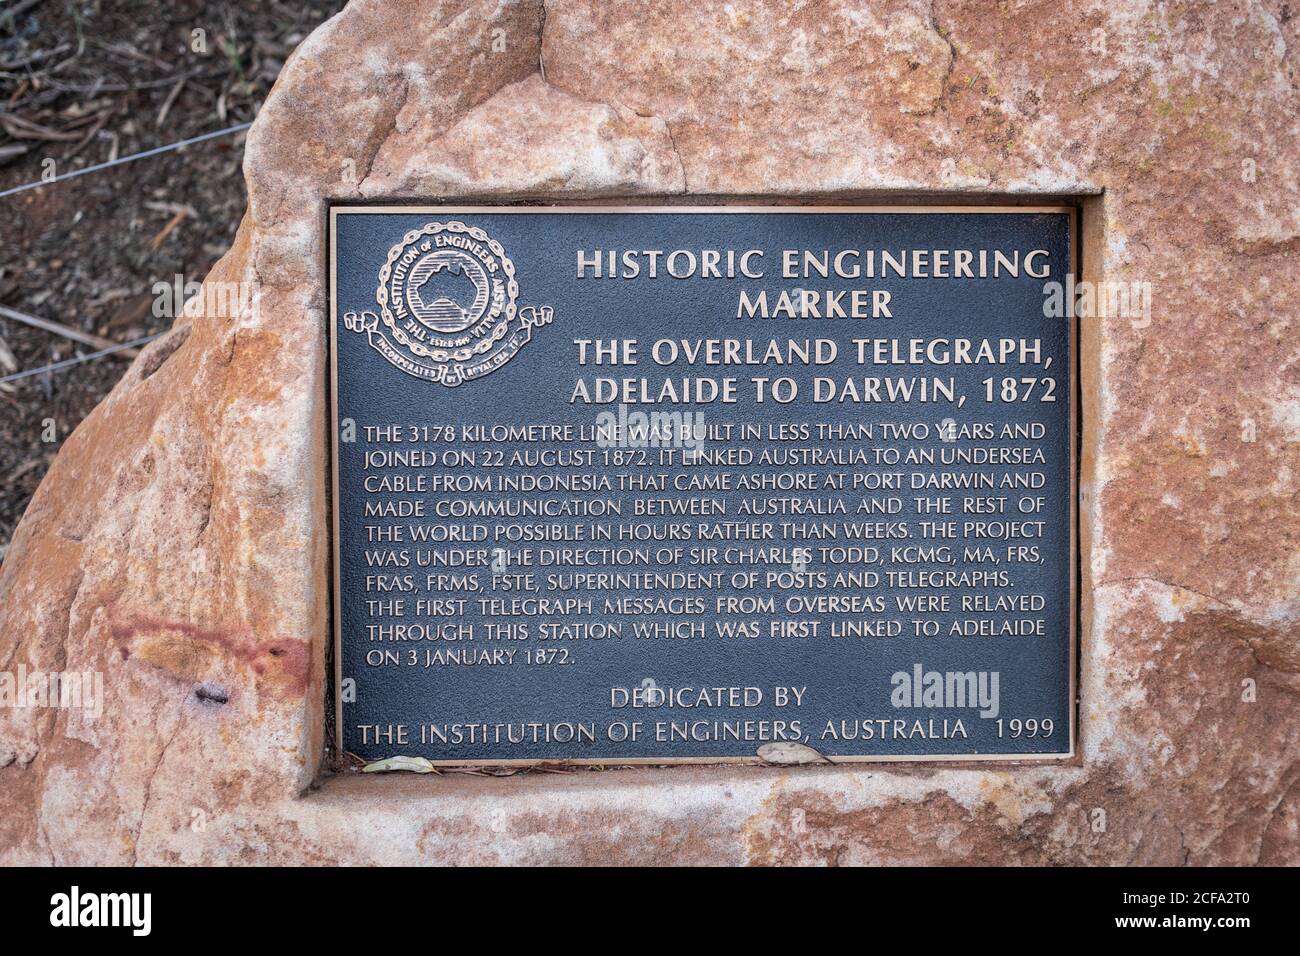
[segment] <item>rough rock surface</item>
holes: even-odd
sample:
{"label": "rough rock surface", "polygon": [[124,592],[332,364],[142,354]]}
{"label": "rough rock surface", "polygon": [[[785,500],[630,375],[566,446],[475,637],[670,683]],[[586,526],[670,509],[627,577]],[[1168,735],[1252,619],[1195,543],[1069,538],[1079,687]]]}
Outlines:
{"label": "rough rock surface", "polygon": [[[0,670],[98,670],[106,676],[107,710],[95,721],[63,709],[0,710],[0,862],[979,862],[1300,863],[1300,376],[1295,303],[1300,293],[1300,152],[1297,133],[1300,18],[1285,0],[1207,4],[1047,0],[614,4],[584,0],[358,0],[307,39],[286,66],[247,141],[249,209],[235,245],[208,279],[255,288],[255,308],[198,308],[144,353],[111,395],[69,439],[32,503],[0,571]],[[824,196],[887,200],[922,194],[1084,196],[1089,277],[1153,283],[1150,320],[1111,316],[1085,323],[1080,761],[1069,767],[678,768],[482,777],[368,778],[321,775],[327,611],[324,431],[323,199],[364,196]]]}

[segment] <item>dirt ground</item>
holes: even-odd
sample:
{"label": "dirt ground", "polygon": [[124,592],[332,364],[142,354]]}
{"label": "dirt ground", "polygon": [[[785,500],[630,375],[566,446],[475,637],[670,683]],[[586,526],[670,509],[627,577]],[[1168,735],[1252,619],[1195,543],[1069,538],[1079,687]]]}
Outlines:
{"label": "dirt ground", "polygon": [[[125,0],[9,0],[0,11],[0,191],[40,180],[51,171],[57,175],[252,120],[288,54],[311,29],[342,7],[344,2],[145,2]],[[240,169],[244,138],[241,132],[0,198],[0,306],[122,343],[165,330],[173,319],[154,291],[155,283],[200,281],[230,244],[247,201]],[[60,444],[115,384],[128,362],[112,355],[0,385],[0,561],[15,527]],[[0,377],[98,350],[0,315]]]}

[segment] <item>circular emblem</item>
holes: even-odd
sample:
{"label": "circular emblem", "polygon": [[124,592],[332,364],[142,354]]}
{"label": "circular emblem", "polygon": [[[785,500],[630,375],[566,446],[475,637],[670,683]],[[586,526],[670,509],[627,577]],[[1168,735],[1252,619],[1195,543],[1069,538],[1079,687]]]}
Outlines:
{"label": "circular emblem", "polygon": [[441,361],[466,360],[506,334],[508,324],[515,316],[518,290],[513,263],[505,256],[502,246],[482,229],[454,221],[445,223],[435,222],[407,233],[390,251],[380,271],[376,297],[383,321],[396,340],[418,355]]}
{"label": "circular emblem", "polygon": [[518,289],[514,266],[499,243],[480,228],[457,221],[427,223],[424,227],[407,232],[390,250],[379,272],[375,299],[380,313],[345,314],[347,328],[368,333],[371,345],[406,373],[450,386],[484,375],[504,365],[530,338],[532,328],[550,322],[551,309],[517,308]]}

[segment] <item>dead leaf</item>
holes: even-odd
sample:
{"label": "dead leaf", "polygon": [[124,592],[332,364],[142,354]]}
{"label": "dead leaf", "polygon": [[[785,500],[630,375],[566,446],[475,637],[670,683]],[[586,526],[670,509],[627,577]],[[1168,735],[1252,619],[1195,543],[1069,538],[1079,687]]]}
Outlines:
{"label": "dead leaf", "polygon": [[801,743],[785,742],[764,744],[757,751],[757,756],[766,763],[777,765],[796,765],[813,763],[830,762],[827,758],[814,749]]}
{"label": "dead leaf", "polygon": [[405,771],[417,773],[435,773],[435,767],[428,759],[419,757],[395,756],[369,763],[362,768],[362,772],[369,773],[396,771]]}

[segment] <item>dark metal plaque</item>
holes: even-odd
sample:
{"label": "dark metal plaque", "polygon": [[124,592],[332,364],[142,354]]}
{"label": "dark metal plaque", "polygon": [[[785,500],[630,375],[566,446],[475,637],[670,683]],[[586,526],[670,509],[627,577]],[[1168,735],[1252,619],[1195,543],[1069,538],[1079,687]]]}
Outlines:
{"label": "dark metal plaque", "polygon": [[996,759],[1069,756],[1074,752],[1075,502],[1074,210],[1067,207],[428,207],[334,205],[330,211],[331,333],[337,730],[340,748],[369,762],[400,755],[449,764],[719,762],[741,760]]}

